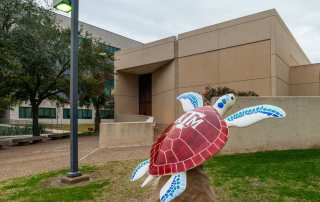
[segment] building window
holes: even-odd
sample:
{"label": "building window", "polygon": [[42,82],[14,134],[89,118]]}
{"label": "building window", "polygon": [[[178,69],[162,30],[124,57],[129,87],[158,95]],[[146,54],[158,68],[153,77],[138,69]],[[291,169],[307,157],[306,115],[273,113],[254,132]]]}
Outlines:
{"label": "building window", "polygon": [[70,117],[70,109],[65,109],[64,107],[63,112],[63,119],[69,119]]}
{"label": "building window", "polygon": [[48,119],[56,118],[56,109],[54,108],[39,108],[39,118],[48,118],[46,119],[50,118]]}
{"label": "building window", "polygon": [[112,79],[108,79],[105,84],[104,93],[109,96],[113,95],[111,93],[114,88],[114,78],[110,78]]}
{"label": "building window", "polygon": [[[44,118],[44,119],[48,118],[49,119],[56,118],[56,109],[54,108],[39,108],[38,114],[39,118]],[[31,107],[19,107],[19,118],[32,118],[32,112]]]}
{"label": "building window", "polygon": [[122,49],[115,47],[108,45],[106,47],[106,52],[109,53],[113,53]]}
{"label": "building window", "polygon": [[[78,109],[78,119],[92,119],[92,110],[86,109]],[[64,108],[63,111],[63,119],[70,119],[70,109],[68,109]]]}
{"label": "building window", "polygon": [[102,119],[113,119],[114,117],[114,111],[112,110],[99,110],[101,118]]}
{"label": "building window", "polygon": [[19,107],[19,118],[32,118],[32,114],[31,107]]}
{"label": "building window", "polygon": [[92,119],[92,110],[86,109],[78,109],[78,118],[81,119]]}

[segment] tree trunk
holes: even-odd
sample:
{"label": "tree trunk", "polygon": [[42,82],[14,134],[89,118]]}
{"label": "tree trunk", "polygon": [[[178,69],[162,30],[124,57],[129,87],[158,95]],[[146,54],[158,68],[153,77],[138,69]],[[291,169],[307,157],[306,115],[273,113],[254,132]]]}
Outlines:
{"label": "tree trunk", "polygon": [[[187,172],[187,186],[185,191],[179,196],[172,201],[177,202],[190,202],[188,201],[197,202],[217,202],[218,200],[215,195],[211,188],[210,184],[209,179],[202,166],[199,166],[195,168],[188,171]],[[150,202],[154,202],[159,201],[160,190],[171,176],[170,175],[168,176],[162,176],[159,181],[157,188],[153,193],[150,198]]]}
{"label": "tree trunk", "polygon": [[101,117],[99,112],[99,108],[96,108],[95,119],[95,132],[98,136],[99,135],[100,127]]}
{"label": "tree trunk", "polygon": [[33,103],[31,103],[32,107],[32,126],[33,136],[40,136],[39,123],[38,124],[39,112],[39,106],[37,104]]}

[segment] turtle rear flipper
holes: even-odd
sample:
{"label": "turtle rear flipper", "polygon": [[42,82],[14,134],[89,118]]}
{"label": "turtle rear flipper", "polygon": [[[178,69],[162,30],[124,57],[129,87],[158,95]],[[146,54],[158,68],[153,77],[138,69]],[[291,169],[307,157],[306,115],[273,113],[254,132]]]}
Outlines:
{"label": "turtle rear flipper", "polygon": [[179,172],[181,173],[176,173],[171,176],[170,178],[162,188],[160,192],[160,201],[163,202],[168,202],[172,200],[178,196],[182,193],[183,193],[186,188],[187,182],[187,177],[186,172]]}
{"label": "turtle rear flipper", "polygon": [[150,163],[150,159],[146,160],[140,163],[135,169],[132,174],[130,178],[132,182],[133,181],[140,179],[143,176],[148,172]]}
{"label": "turtle rear flipper", "polygon": [[234,127],[232,126],[239,127],[246,127],[251,125],[259,121],[269,118],[284,118],[286,115],[285,111],[278,107],[271,105],[257,105],[259,106],[255,106],[243,109],[231,115],[225,119],[228,126],[229,127]]}

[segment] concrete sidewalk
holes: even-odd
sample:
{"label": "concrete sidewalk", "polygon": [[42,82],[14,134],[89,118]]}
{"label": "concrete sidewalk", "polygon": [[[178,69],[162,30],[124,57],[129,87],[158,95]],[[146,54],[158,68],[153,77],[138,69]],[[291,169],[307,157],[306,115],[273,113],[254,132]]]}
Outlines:
{"label": "concrete sidewalk", "polygon": [[[30,175],[69,167],[69,139],[63,139],[59,140],[49,141],[45,143],[40,143],[17,147],[9,147],[4,150],[0,150],[0,180],[3,180],[11,178]],[[103,164],[109,161],[118,160],[141,159],[148,159],[150,146],[134,147],[98,149],[98,137],[79,137],[79,153],[80,165],[89,164]]]}

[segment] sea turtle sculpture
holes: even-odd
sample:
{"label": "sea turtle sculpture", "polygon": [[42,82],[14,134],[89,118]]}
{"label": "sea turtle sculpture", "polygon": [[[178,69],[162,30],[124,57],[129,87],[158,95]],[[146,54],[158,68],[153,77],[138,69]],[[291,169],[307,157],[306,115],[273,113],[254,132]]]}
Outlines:
{"label": "sea turtle sculpture", "polygon": [[164,175],[172,175],[162,188],[160,192],[160,202],[168,202],[180,195],[185,189],[187,185],[187,176],[186,171],[198,166],[211,157],[219,152],[226,143],[228,136],[228,127],[246,127],[264,119],[269,118],[282,118],[286,116],[285,112],[278,107],[270,105],[259,105],[243,109],[231,115],[224,120],[222,117],[228,109],[234,105],[235,101],[235,96],[231,94],[224,95],[217,100],[213,106],[203,106],[203,100],[201,95],[191,92],[180,95],[177,99],[181,101],[183,109],[186,113],[165,129],[163,133],[159,136],[152,146],[150,153],[150,159],[144,161],[138,165],[131,175],[131,182],[139,179],[149,171],[149,175],[141,186],[143,187],[158,177]]}

